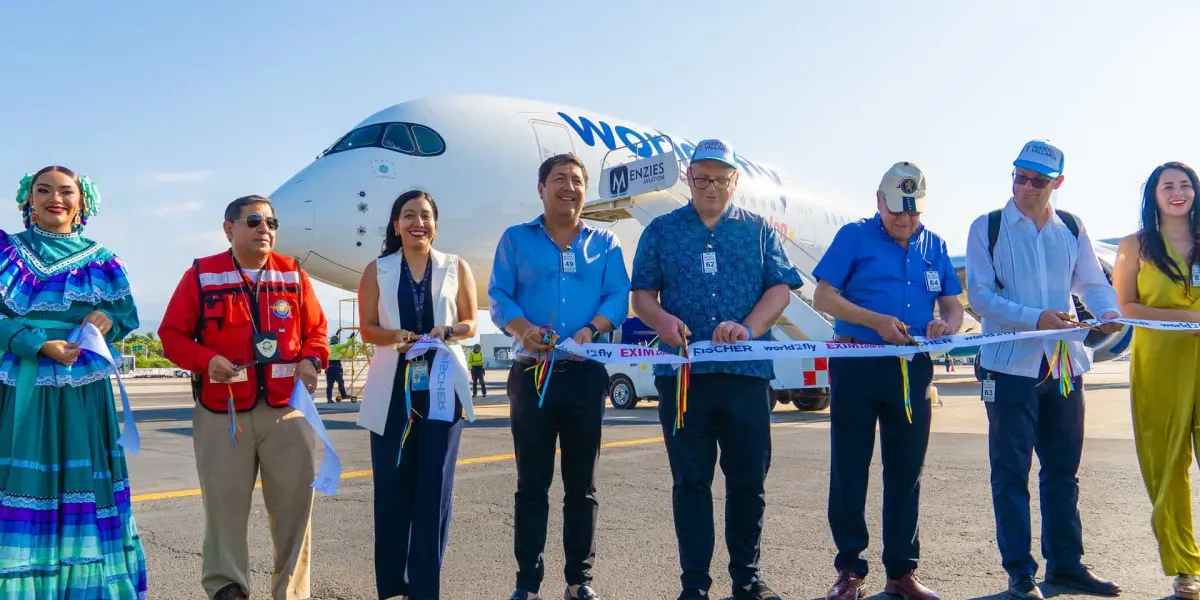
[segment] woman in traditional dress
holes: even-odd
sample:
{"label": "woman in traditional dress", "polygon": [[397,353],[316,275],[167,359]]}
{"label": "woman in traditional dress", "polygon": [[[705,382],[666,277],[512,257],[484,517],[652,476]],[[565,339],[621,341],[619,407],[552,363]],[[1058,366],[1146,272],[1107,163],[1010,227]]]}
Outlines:
{"label": "woman in traditional dress", "polygon": [[[1200,338],[1194,333],[1135,328],[1131,349],[1130,386],[1135,445],[1144,481],[1152,506],[1151,526],[1158,543],[1161,566],[1165,575],[1174,577],[1174,596],[1190,600],[1200,599],[1200,554],[1193,531],[1192,494],[1189,478],[1193,448],[1200,447],[1195,428],[1200,420],[1200,389],[1196,373],[1200,357]],[[1143,191],[1142,228],[1120,242],[1113,280],[1123,314],[1131,319],[1200,322],[1200,208],[1195,199],[1200,182],[1194,169],[1174,161],[1155,168]]]}
{"label": "woman in traditional dress", "polygon": [[120,435],[107,359],[65,340],[83,322],[94,325],[110,345],[119,340],[138,327],[139,320],[123,262],[99,244],[81,235],[88,218],[97,214],[101,199],[89,179],[61,166],[50,166],[22,178],[16,199],[26,230],[16,233],[0,232],[0,337],[4,353],[0,365],[0,507],[0,598],[60,599],[67,598],[145,599],[147,586],[144,552],[133,517],[126,459],[117,439]]}
{"label": "woman in traditional dress", "polygon": [[[421,191],[409,191],[397,198],[391,210],[382,255],[366,267],[358,290],[362,339],[377,346],[370,368],[358,423],[372,432],[370,442],[375,495],[375,564],[378,596],[383,599],[434,600],[440,599],[440,571],[448,537],[453,481],[464,415],[473,420],[465,357],[459,344],[448,343],[475,336],[476,295],[474,277],[464,260],[432,249],[438,215],[436,203]],[[446,341],[451,351],[450,380],[456,401],[439,415],[431,412],[430,389],[437,379],[433,351],[408,362],[403,356],[420,336],[425,335]]]}

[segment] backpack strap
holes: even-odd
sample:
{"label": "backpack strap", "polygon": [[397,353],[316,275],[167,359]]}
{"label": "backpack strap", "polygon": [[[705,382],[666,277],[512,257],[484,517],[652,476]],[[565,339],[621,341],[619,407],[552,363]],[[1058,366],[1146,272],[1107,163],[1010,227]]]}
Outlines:
{"label": "backpack strap", "polygon": [[1067,211],[1056,209],[1056,213],[1058,216],[1065,224],[1075,238],[1079,238],[1079,227],[1078,222],[1075,216]]}
{"label": "backpack strap", "polygon": [[[993,210],[988,215],[989,257],[992,261],[994,267],[995,266],[994,251],[997,242],[1001,224],[1002,210]],[[995,283],[997,290],[1004,288],[996,273],[995,279]]]}

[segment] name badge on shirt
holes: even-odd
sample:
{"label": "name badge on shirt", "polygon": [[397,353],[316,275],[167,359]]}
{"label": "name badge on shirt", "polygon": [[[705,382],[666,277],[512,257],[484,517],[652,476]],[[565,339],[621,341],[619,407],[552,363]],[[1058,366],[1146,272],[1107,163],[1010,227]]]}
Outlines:
{"label": "name badge on shirt", "polygon": [[272,368],[271,375],[274,378],[294,377],[296,368],[296,363],[276,363],[271,365]]}
{"label": "name badge on shirt", "polygon": [[704,274],[717,274],[717,262],[716,253],[710,251],[702,253],[702,266]]}
{"label": "name badge on shirt", "polygon": [[423,360],[420,360],[411,362],[411,389],[415,391],[427,391],[429,388],[429,366],[427,362]]}
{"label": "name badge on shirt", "polygon": [[940,292],[942,288],[941,287],[940,280],[938,272],[931,270],[925,272],[926,286],[927,284],[927,291],[934,292]]}
{"label": "name badge on shirt", "polygon": [[981,398],[983,402],[995,402],[995,380],[987,379],[982,382],[982,387]]}
{"label": "name badge on shirt", "polygon": [[569,273],[576,273],[576,261],[574,251],[567,251],[562,254],[563,268],[564,272]]}
{"label": "name badge on shirt", "polygon": [[1193,265],[1191,272],[1191,284],[1194,286],[1200,286],[1200,265]]}

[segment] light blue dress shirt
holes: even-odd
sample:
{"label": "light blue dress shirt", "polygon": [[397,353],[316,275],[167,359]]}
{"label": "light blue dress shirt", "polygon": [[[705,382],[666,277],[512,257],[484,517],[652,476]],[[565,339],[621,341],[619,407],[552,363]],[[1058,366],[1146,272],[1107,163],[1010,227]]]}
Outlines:
{"label": "light blue dress shirt", "polygon": [[[488,289],[491,317],[494,324],[508,335],[505,326],[520,316],[539,326],[550,325],[561,339],[572,336],[598,315],[607,318],[616,330],[626,320],[629,310],[630,281],[619,240],[611,231],[596,228],[583,223],[579,233],[565,252],[560,250],[545,228],[543,215],[531,221],[509,227],[500,238],[496,251]],[[513,349],[516,355],[528,356],[520,339],[514,339]],[[596,339],[597,343],[609,339],[606,335]],[[558,358],[567,356],[560,351]]]}

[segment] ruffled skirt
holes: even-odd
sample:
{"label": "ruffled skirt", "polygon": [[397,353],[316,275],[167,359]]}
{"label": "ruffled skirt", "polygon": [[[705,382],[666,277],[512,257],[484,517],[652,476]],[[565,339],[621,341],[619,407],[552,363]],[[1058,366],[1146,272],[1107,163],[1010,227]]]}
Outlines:
{"label": "ruffled skirt", "polygon": [[144,551],[132,513],[128,472],[124,451],[117,443],[120,432],[109,378],[77,387],[36,386],[22,423],[16,423],[16,387],[0,384],[0,600],[145,600],[147,581]]}

